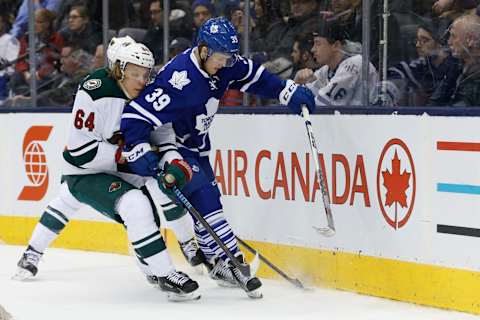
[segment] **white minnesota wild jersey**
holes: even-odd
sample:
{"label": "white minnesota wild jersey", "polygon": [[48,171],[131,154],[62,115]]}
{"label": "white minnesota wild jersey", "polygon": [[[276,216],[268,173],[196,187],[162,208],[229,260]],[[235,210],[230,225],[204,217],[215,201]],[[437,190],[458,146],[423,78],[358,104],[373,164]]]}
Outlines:
{"label": "white minnesota wild jersey", "polygon": [[82,81],[76,94],[70,121],[70,128],[66,148],[63,153],[64,163],[63,175],[88,174],[103,172],[115,172],[117,168],[115,157],[117,145],[109,141],[115,133],[119,131],[120,121],[124,106],[128,99],[115,80],[109,77],[107,69],[98,69]]}
{"label": "white minnesota wild jersey", "polygon": [[[345,59],[339,64],[335,70],[330,70],[329,65],[324,65],[314,73],[316,80],[305,85],[314,92],[316,105],[323,106],[362,106],[362,55],[355,55]],[[374,102],[377,89],[378,75],[374,66],[370,62],[369,71],[370,102]]]}

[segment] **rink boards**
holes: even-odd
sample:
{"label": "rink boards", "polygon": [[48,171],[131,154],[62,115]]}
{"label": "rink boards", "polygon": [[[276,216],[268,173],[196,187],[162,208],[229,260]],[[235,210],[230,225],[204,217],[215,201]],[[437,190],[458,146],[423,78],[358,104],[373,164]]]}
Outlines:
{"label": "rink boards", "polygon": [[[480,153],[478,119],[471,117],[449,117],[374,115],[312,115],[312,121],[320,152],[319,161],[325,171],[337,233],[333,238],[322,237],[313,227],[327,224],[304,125],[301,118],[291,115],[238,115],[218,114],[211,128],[212,151],[211,155],[227,216],[240,237],[247,240],[286,272],[309,283],[395,299],[476,313],[480,313],[477,296],[480,291],[480,254],[478,248],[480,233],[480,172],[478,168]],[[44,208],[57,191],[60,179],[61,153],[64,147],[70,115],[62,113],[0,114],[0,135],[4,137],[0,169],[2,197],[0,204],[0,240],[11,244],[25,244]],[[54,245],[69,248],[128,253],[127,241],[121,226],[109,222],[95,211],[85,208],[67,228]],[[259,273],[267,278],[275,275],[263,266]],[[168,232],[169,243],[175,243]]]}

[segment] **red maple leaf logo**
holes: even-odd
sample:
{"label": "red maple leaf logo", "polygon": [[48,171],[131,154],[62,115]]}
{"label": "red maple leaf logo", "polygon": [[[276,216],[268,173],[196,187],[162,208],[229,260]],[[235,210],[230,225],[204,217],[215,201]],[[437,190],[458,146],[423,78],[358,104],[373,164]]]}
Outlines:
{"label": "red maple leaf logo", "polygon": [[409,181],[411,174],[405,170],[400,175],[400,161],[397,154],[397,151],[395,150],[394,158],[392,160],[392,170],[391,174],[388,170],[382,172],[382,174],[384,181],[383,185],[386,187],[387,191],[385,205],[390,206],[395,202],[395,216],[397,216],[397,202],[401,207],[406,208],[407,206],[407,198],[406,191],[409,187]]}

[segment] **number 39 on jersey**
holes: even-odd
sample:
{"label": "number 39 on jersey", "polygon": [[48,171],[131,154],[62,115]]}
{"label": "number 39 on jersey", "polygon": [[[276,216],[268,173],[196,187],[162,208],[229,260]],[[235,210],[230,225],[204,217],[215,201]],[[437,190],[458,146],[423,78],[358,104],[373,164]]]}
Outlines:
{"label": "number 39 on jersey", "polygon": [[156,88],[152,93],[145,96],[145,100],[149,103],[151,103],[153,107],[156,111],[160,111],[161,110],[170,104],[171,100],[168,94],[164,93],[163,89],[161,88]]}

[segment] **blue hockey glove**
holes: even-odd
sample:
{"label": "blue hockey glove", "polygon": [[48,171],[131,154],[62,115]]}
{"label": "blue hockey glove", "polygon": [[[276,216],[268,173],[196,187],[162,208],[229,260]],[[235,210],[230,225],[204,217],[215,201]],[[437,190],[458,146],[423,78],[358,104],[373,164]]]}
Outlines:
{"label": "blue hockey glove", "polygon": [[151,151],[151,146],[147,143],[144,143],[134,146],[130,151],[126,151],[122,152],[122,157],[124,157],[127,162],[128,166],[133,173],[142,176],[151,176],[155,177],[158,175],[159,156],[155,152]]}
{"label": "blue hockey glove", "polygon": [[302,109],[302,105],[305,104],[311,114],[315,109],[315,99],[313,94],[310,89],[302,86],[298,86],[295,91],[294,91],[289,103],[286,105],[295,113],[301,115]]}
{"label": "blue hockey glove", "polygon": [[296,84],[291,80],[287,80],[285,87],[280,94],[280,102],[285,105],[292,110],[295,114],[301,115],[302,109],[302,105],[305,104],[311,114],[315,109],[315,99],[313,94],[310,89]]}
{"label": "blue hockey glove", "polygon": [[159,187],[167,196],[173,200],[175,200],[175,195],[173,191],[173,187],[175,186],[181,190],[188,182],[190,182],[193,176],[193,172],[190,166],[187,162],[182,159],[175,159],[169,163],[167,163],[164,172],[158,175],[157,180]]}

